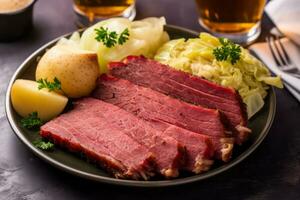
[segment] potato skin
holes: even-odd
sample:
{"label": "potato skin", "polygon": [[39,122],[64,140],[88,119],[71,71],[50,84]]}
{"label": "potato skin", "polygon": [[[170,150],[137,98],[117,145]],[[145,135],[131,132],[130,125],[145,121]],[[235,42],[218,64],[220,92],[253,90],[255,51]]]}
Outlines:
{"label": "potato skin", "polygon": [[42,78],[52,82],[55,77],[61,82],[62,89],[65,95],[72,98],[77,98],[89,95],[96,86],[96,80],[99,75],[99,69],[97,60],[97,56],[95,53],[78,49],[65,45],[57,45],[48,50],[40,60],[37,67],[36,72],[36,81]]}
{"label": "potato skin", "polygon": [[11,94],[11,101],[14,109],[19,115],[23,117],[27,117],[30,113],[34,112],[38,112],[38,116],[41,120],[46,121],[50,120],[59,115],[64,109],[69,99],[60,94],[54,92],[50,92],[46,89],[38,90],[38,83],[34,81],[28,80],[19,79],[14,82],[12,87]]}

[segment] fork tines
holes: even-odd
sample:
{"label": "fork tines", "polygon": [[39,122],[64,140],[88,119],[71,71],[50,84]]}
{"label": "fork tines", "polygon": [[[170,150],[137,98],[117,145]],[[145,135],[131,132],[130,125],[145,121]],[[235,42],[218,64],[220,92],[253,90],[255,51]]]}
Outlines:
{"label": "fork tines", "polygon": [[267,43],[270,50],[273,58],[277,66],[280,70],[285,72],[295,77],[300,78],[300,70],[295,66],[297,65],[293,64],[286,50],[279,37],[277,36],[270,36],[266,38]]}
{"label": "fork tines", "polygon": [[278,66],[283,66],[291,64],[291,62],[290,58],[287,53],[281,41],[278,36],[270,36],[266,38],[266,40],[269,46],[269,48],[273,57],[275,61]]}

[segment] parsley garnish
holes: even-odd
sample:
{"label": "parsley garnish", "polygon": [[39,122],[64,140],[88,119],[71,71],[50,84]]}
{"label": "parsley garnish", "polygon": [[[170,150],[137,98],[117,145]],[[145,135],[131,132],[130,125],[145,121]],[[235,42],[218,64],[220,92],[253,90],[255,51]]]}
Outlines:
{"label": "parsley garnish", "polygon": [[118,39],[118,44],[121,45],[125,43],[129,38],[129,31],[127,27],[125,30],[124,28],[124,30],[120,35]]}
{"label": "parsley garnish", "polygon": [[94,29],[96,33],[96,37],[95,38],[98,42],[102,42],[105,46],[109,48],[113,47],[117,44],[121,45],[125,43],[129,38],[129,32],[128,28],[125,29],[121,32],[119,36],[118,35],[115,31],[111,31],[111,32],[106,28],[101,27],[98,29]]}
{"label": "parsley garnish", "polygon": [[29,113],[28,117],[26,117],[21,120],[21,124],[24,128],[31,129],[39,128],[42,124],[42,122],[40,118],[38,117],[38,113],[36,112],[34,112],[30,114]]}
{"label": "parsley garnish", "polygon": [[50,91],[49,92],[56,90],[61,90],[61,82],[55,77],[53,82],[50,82],[46,79],[41,79],[37,80],[38,86],[39,91],[41,89],[46,88]]}
{"label": "parsley garnish", "polygon": [[213,49],[213,53],[217,61],[224,61],[228,60],[234,65],[240,58],[241,51],[241,47],[239,45],[235,44],[231,41],[225,38],[219,38],[219,40],[222,46],[220,47],[215,47],[217,48]]}
{"label": "parsley garnish", "polygon": [[48,150],[53,150],[54,146],[54,144],[48,141],[49,142],[41,141],[43,140],[38,140],[33,142],[34,146],[43,150],[50,151]]}
{"label": "parsley garnish", "polygon": [[[38,117],[38,113],[36,112],[32,112],[32,113],[28,115],[28,117],[23,118],[21,121],[21,123],[24,128],[33,129],[39,128],[42,124],[42,122],[40,118]],[[34,146],[43,150],[52,150],[54,146],[54,144],[48,141],[48,142],[41,140],[40,139],[33,142]]]}

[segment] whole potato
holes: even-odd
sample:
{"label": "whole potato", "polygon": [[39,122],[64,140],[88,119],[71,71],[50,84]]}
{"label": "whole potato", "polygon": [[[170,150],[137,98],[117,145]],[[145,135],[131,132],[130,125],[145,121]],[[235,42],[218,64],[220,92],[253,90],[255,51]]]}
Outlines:
{"label": "whole potato", "polygon": [[77,98],[89,95],[94,88],[96,84],[96,80],[99,74],[99,68],[96,53],[90,51],[82,50],[73,46],[61,44],[62,45],[57,45],[48,50],[39,61],[36,71],[36,80],[42,79],[46,79],[51,82],[55,77],[61,82],[61,86],[64,93],[67,97]]}

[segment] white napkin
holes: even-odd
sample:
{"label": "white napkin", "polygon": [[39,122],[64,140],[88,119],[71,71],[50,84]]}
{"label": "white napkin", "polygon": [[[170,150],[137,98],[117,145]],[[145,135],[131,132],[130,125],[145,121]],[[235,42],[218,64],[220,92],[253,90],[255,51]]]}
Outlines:
{"label": "white napkin", "polygon": [[[273,58],[270,50],[267,43],[257,43],[250,46],[249,49],[255,53],[267,66],[274,74],[281,76],[281,77],[284,82],[287,89],[300,101],[300,79],[294,77],[289,74],[286,73],[281,71],[277,66]],[[300,49],[292,42],[288,39],[284,38],[280,40],[288,53],[293,63],[297,63],[299,65],[297,66],[300,70]]]}
{"label": "white napkin", "polygon": [[265,10],[277,27],[282,33],[300,46],[300,0],[272,0],[266,5]]}
{"label": "white napkin", "polygon": [[[282,42],[292,60],[294,64],[299,65],[296,67],[300,68],[300,5],[300,0],[271,0],[266,6],[265,10],[282,34],[290,39],[281,39]],[[274,74],[280,75],[284,82],[287,89],[300,101],[300,80],[290,75],[279,70],[276,64],[268,47],[267,43],[258,43],[250,46],[250,50],[254,51],[259,58],[265,63]],[[275,28],[270,32],[277,34],[277,29]]]}

